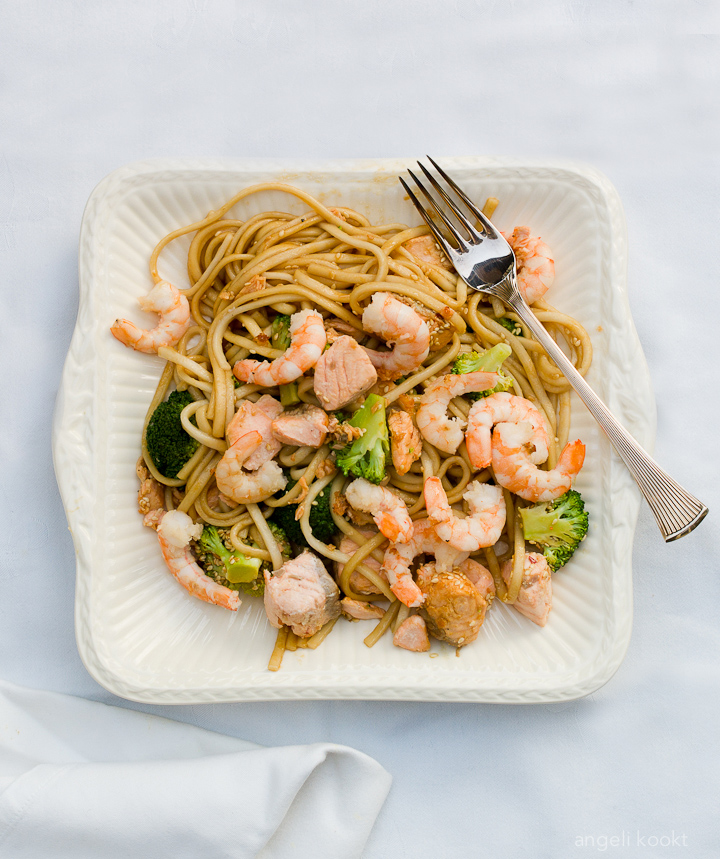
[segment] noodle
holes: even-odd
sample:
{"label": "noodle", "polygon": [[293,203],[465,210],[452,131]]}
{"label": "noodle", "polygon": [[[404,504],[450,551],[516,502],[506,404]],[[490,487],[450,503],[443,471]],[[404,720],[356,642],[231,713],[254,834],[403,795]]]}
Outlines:
{"label": "noodle", "polygon": [[275,645],[268,664],[268,670],[273,671],[278,671],[281,665],[286,646],[289,629],[286,626],[282,626],[277,633]]}
{"label": "noodle", "polygon": [[372,647],[379,640],[392,625],[400,609],[401,604],[399,600],[395,600],[389,607],[375,628],[364,640],[365,646]]}
{"label": "noodle", "polygon": [[[280,389],[235,380],[231,366],[249,356],[275,360],[284,354],[270,340],[273,323],[278,314],[289,316],[309,308],[322,314],[326,328],[351,334],[369,349],[385,348],[383,342],[363,329],[362,314],[375,293],[389,293],[414,308],[433,331],[427,359],[399,380],[377,383],[387,408],[412,412],[421,393],[449,368],[462,352],[484,350],[504,342],[513,351],[502,365],[516,395],[529,399],[543,415],[549,429],[549,458],[545,468],[553,468],[570,434],[570,385],[520,321],[498,300],[469,290],[464,281],[442,263],[413,254],[407,244],[431,234],[428,228],[391,224],[372,225],[364,215],[344,207],[328,208],[300,189],[272,182],[244,189],[204,218],[164,236],[151,254],[150,271],[156,284],[161,279],[158,269],[161,252],[174,239],[191,234],[187,265],[190,287],[181,291],[189,301],[193,325],[175,346],[160,346],[157,354],[167,362],[149,407],[143,430],[142,455],[150,475],[164,487],[166,504],[190,515],[192,519],[227,530],[227,545],[276,572],[284,563],[282,548],[267,520],[277,509],[298,503],[299,526],[310,549],[329,564],[343,565],[337,579],[342,595],[361,602],[390,600],[389,608],[365,642],[370,647],[391,627],[396,631],[411,612],[396,599],[384,576],[370,566],[371,561],[383,562],[386,539],[373,525],[370,537],[335,509],[350,479],[329,466],[335,457],[330,441],[319,448],[285,445],[275,459],[297,483],[261,502],[237,504],[219,494],[214,472],[229,444],[225,434],[239,404],[267,394],[279,398]],[[387,486],[403,500],[414,520],[426,518],[423,484],[431,475],[440,479],[450,504],[459,512],[470,482],[494,480],[492,470],[474,471],[464,443],[450,456],[423,439],[421,456],[403,475],[389,466]],[[149,418],[173,388],[189,392],[192,401],[182,409],[182,426],[199,446],[174,479],[160,474],[148,452],[146,435]],[[507,512],[506,535],[513,561],[508,583],[501,576],[499,559],[492,547],[482,550],[500,601],[514,603],[523,578],[525,547],[518,500],[504,489]],[[567,349],[580,374],[587,373],[593,349],[586,331],[577,321],[539,299],[533,309],[550,334]],[[309,208],[301,215],[268,210],[243,220],[227,215],[240,201],[258,192],[284,192]],[[284,651],[316,647],[333,630],[334,619],[309,638],[301,638],[286,626],[279,629],[268,669],[279,670]],[[309,522],[314,503],[325,488],[331,486],[332,516],[339,536],[330,544],[317,539]],[[297,378],[295,402],[318,406],[312,374]],[[465,422],[472,402],[458,397],[448,407],[449,415]],[[360,594],[350,585],[353,574],[363,575],[376,592]],[[351,556],[338,548],[343,534],[357,545]],[[489,197],[483,211],[490,216],[499,202]],[[512,332],[500,320],[514,323]]]}

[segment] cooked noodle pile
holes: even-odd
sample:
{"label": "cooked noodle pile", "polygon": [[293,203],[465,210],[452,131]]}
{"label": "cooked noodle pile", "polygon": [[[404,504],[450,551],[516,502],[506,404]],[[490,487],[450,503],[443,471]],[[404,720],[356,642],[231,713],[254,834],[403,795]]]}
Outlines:
{"label": "cooked noodle pile", "polygon": [[[161,240],[151,256],[151,273],[157,283],[161,251],[180,235],[193,234],[188,257],[189,288],[183,291],[190,303],[194,324],[174,347],[161,347],[157,352],[167,363],[148,411],[148,418],[173,388],[189,391],[194,401],[183,410],[183,426],[200,444],[175,480],[159,474],[148,454],[143,432],[143,456],[152,476],[165,487],[165,509],[185,511],[195,520],[230,530],[230,541],[239,552],[271,562],[274,570],[283,564],[281,552],[266,521],[275,508],[302,500],[300,525],[313,552],[344,565],[338,583],[343,594],[362,601],[389,599],[390,608],[367,643],[372,644],[403,612],[385,581],[363,561],[370,556],[383,562],[382,533],[368,540],[345,516],[332,513],[340,533],[352,537],[360,548],[351,556],[314,538],[308,520],[314,499],[330,483],[335,496],[353,479],[332,468],[332,440],[317,449],[284,446],[276,459],[296,482],[291,489],[263,502],[229,506],[219,499],[213,472],[227,447],[225,432],[241,399],[257,400],[263,393],[278,396],[278,389],[238,383],[231,370],[235,362],[251,355],[275,360],[283,353],[272,347],[268,334],[275,315],[318,309],[328,327],[343,333],[354,331],[361,345],[384,350],[385,344],[363,331],[361,313],[376,292],[390,293],[414,306],[429,323],[431,334],[430,353],[422,365],[405,378],[379,383],[373,390],[384,395],[387,407],[407,406],[434,379],[448,372],[459,353],[507,343],[513,351],[501,369],[513,379],[514,393],[531,400],[546,418],[550,440],[547,468],[553,468],[569,434],[571,387],[514,315],[501,304],[473,291],[443,263],[422,260],[407,249],[407,242],[430,233],[427,227],[371,223],[361,214],[345,207],[329,209],[303,191],[279,183],[266,183],[243,190],[203,220],[175,231]],[[440,477],[450,504],[459,504],[470,481],[491,481],[491,469],[474,474],[464,442],[455,455],[447,455],[423,439],[421,457],[404,476],[388,467],[389,487],[405,501],[413,520],[426,518],[423,483],[431,475]],[[492,572],[499,599],[514,601],[522,578],[524,546],[517,499],[505,490],[507,522],[499,556],[492,547],[474,554]],[[591,343],[582,325],[540,299],[532,308],[552,336],[565,344],[578,371],[585,375],[591,360]],[[300,216],[279,212],[262,212],[243,221],[225,215],[249,194],[283,191],[305,204],[309,211]],[[380,595],[356,594],[349,585],[352,571],[359,571],[378,587]],[[311,371],[299,379],[298,396],[303,403],[321,405],[315,396]],[[459,397],[450,402],[449,415],[465,419],[472,403]],[[294,649],[298,641],[283,627],[273,659],[287,646]],[[513,556],[513,574],[507,586],[500,574],[500,563]],[[502,316],[515,322],[515,334],[498,321]]]}

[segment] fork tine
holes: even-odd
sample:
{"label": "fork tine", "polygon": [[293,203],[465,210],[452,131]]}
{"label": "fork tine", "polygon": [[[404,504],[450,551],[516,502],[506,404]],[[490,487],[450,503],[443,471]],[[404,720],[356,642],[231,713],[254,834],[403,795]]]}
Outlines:
{"label": "fork tine", "polygon": [[407,192],[414,205],[431,230],[435,238],[449,259],[452,259],[451,254],[452,249],[443,235],[417,198],[402,177],[397,177]]}
{"label": "fork tine", "polygon": [[428,159],[434,167],[473,213],[484,227],[489,238],[497,238],[499,234],[489,219],[475,205],[462,190],[431,157],[427,154]]}
{"label": "fork tine", "polygon": [[466,250],[466,242],[460,235],[456,228],[440,208],[427,190],[414,173],[410,170],[408,170],[409,175],[412,177],[418,187],[437,214],[442,220],[451,234],[457,242],[460,249]]}
{"label": "fork tine", "polygon": [[482,239],[475,228],[466,217],[433,176],[422,163],[418,161],[418,165],[436,190],[440,195],[447,205],[467,230],[471,239],[476,242]]}

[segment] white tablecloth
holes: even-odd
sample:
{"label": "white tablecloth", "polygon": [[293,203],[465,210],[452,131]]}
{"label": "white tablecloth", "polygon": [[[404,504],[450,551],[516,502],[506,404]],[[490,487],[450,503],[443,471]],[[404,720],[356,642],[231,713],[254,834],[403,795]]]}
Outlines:
{"label": "white tablecloth", "polygon": [[[3,380],[0,614],[0,669],[5,680],[155,713],[271,747],[323,742],[347,744],[375,758],[394,776],[393,787],[366,847],[365,857],[580,856],[603,852],[625,856],[716,856],[720,851],[717,821],[720,685],[718,482],[718,260],[720,28],[717,5],[707,2],[512,2],[248,2],[5,2],[0,2],[0,190]],[[91,680],[78,659],[73,632],[74,553],[52,471],[50,436],[53,403],[77,308],[77,236],[84,203],[98,180],[123,163],[154,156],[405,156],[431,154],[489,154],[569,158],[592,163],[607,174],[621,193],[629,225],[629,300],[651,370],[658,406],[657,460],[712,509],[699,531],[675,544],[664,545],[647,507],[640,514],[634,551],[635,615],[633,636],[626,661],[607,687],[576,703],[529,707],[347,702],[278,703],[168,708],[136,705],[116,699]]]}

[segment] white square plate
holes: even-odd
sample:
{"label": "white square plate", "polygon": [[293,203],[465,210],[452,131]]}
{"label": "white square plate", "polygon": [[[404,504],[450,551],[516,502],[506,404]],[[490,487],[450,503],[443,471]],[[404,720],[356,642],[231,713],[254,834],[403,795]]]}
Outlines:
{"label": "white square plate", "polygon": [[[414,160],[346,161],[306,164],[259,161],[167,160],[137,163],[113,172],[92,193],[83,220],[80,247],[80,308],[57,402],[54,429],[55,468],[77,553],[76,632],[80,655],[92,676],[113,693],[133,700],[167,704],[252,700],[349,698],[526,703],[574,699],[595,690],[610,678],[624,657],[631,629],[631,550],[640,494],[583,405],[575,401],[572,434],[587,443],[586,464],[576,483],[591,511],[590,533],[569,566],[554,575],[554,605],[547,626],[542,630],[496,600],[476,643],[460,652],[434,641],[432,656],[394,649],[388,635],[370,650],[363,643],[369,623],[340,623],[319,650],[288,652],[278,673],[265,670],[275,637],[259,600],[247,597],[236,614],[189,597],[165,570],[154,532],[142,527],[136,508],[136,469],[143,419],[164,362],[122,347],[108,331],[117,316],[138,319],[137,298],[151,287],[147,259],[158,240],[173,229],[199,219],[247,185],[274,180],[298,185],[327,204],[351,206],[378,222],[418,223],[418,215],[404,196],[396,177]],[[644,447],[654,440],[654,405],[648,372],[630,315],[625,289],[626,235],[619,197],[606,178],[590,167],[561,163],[532,163],[480,157],[442,159],[443,166],[474,199],[500,198],[494,221],[503,229],[525,223],[553,249],[558,276],[547,298],[560,309],[578,318],[590,332],[596,352],[589,381]],[[185,262],[189,238],[170,244],[160,259],[160,274],[180,286],[187,284]],[[299,202],[275,191],[253,196],[237,206],[241,218],[270,208],[300,212]]]}

